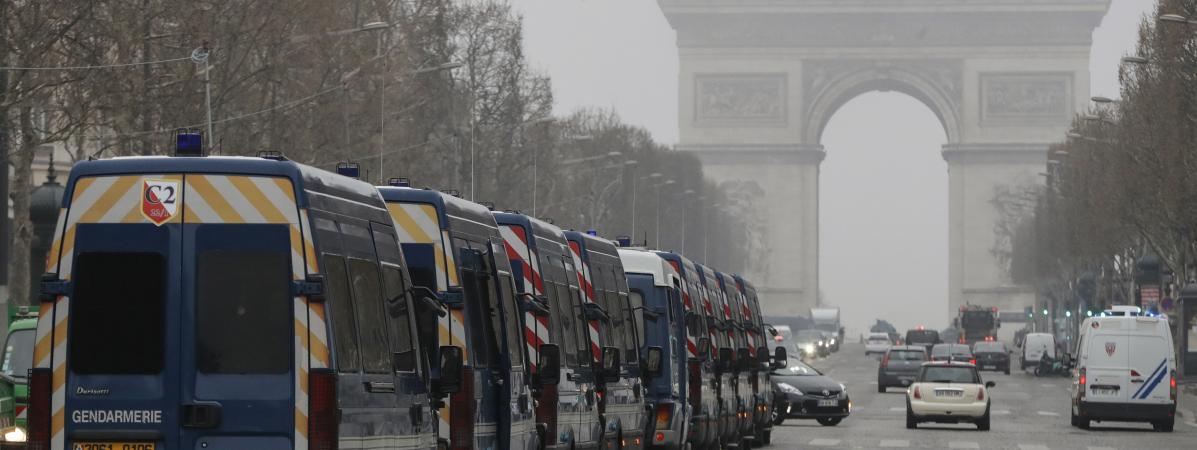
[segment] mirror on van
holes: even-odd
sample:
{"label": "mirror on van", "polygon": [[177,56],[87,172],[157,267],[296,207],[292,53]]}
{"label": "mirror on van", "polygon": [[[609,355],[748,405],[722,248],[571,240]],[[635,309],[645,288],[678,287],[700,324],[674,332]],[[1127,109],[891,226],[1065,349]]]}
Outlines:
{"label": "mirror on van", "polygon": [[462,378],[462,373],[464,366],[464,361],[462,348],[458,346],[441,346],[439,350],[440,357],[439,372],[439,377],[436,381],[436,389],[439,394],[451,394],[459,392],[461,388]]}
{"label": "mirror on van", "polygon": [[558,384],[560,380],[560,372],[561,364],[560,349],[557,344],[541,344],[538,350],[539,358],[537,366],[537,373],[538,381],[540,386],[550,386]]}
{"label": "mirror on van", "polygon": [[731,369],[732,365],[734,362],[734,354],[731,348],[721,348],[718,349],[716,366],[721,371],[725,371]]}
{"label": "mirror on van", "polygon": [[609,322],[609,317],[603,308],[596,303],[585,303],[584,309],[587,320]]}
{"label": "mirror on van", "polygon": [[433,312],[439,317],[443,317],[447,316],[448,311],[440,302],[436,293],[427,287],[423,286],[414,285],[408,288],[408,292],[414,299],[418,299],[415,303],[418,308],[426,312]]}
{"label": "mirror on van", "polygon": [[786,367],[788,363],[788,357],[786,348],[783,346],[779,346],[775,348],[774,355],[771,367],[775,369],[778,369]]}
{"label": "mirror on van", "polygon": [[706,337],[698,338],[697,351],[697,359],[703,362],[707,361],[710,357],[710,339]]}
{"label": "mirror on van", "polygon": [[736,364],[735,366],[737,370],[748,370],[750,367],[753,361],[750,356],[749,350],[746,348],[738,348],[736,355]]}
{"label": "mirror on van", "polygon": [[464,289],[460,286],[449,286],[440,299],[443,304],[450,309],[460,309],[464,307]]}
{"label": "mirror on van", "polygon": [[[292,281],[292,294],[295,296],[304,296],[311,302],[321,303],[326,299],[324,285],[324,276],[321,274],[309,274],[302,280],[298,280]],[[47,283],[57,280],[57,274],[48,273],[43,275],[42,284],[42,296],[46,295]],[[48,279],[51,275],[55,279]]]}
{"label": "mirror on van", "polygon": [[772,358],[768,351],[768,347],[763,346],[756,348],[756,352],[758,367],[763,368],[768,366]]}
{"label": "mirror on van", "polygon": [[602,382],[607,383],[618,382],[621,372],[620,351],[617,347],[602,347],[600,371],[600,378]]}
{"label": "mirror on van", "polygon": [[535,296],[529,293],[520,293],[519,297],[521,301],[521,307],[525,312],[529,312],[538,317],[546,317],[550,315],[550,311],[547,305],[547,298],[541,298],[544,296]]}
{"label": "mirror on van", "polygon": [[663,351],[661,347],[657,346],[651,346],[647,348],[644,364],[645,372],[645,377],[649,379],[654,378],[661,375],[663,370],[662,364],[663,362]]}
{"label": "mirror on van", "polygon": [[643,318],[654,322],[658,320],[661,314],[650,310],[643,306],[638,306],[633,308],[633,312],[639,311],[642,315]]}
{"label": "mirror on van", "polygon": [[39,300],[42,302],[51,302],[56,300],[58,296],[68,295],[68,286],[66,281],[60,279],[57,273],[44,273],[41,278],[40,283]]}

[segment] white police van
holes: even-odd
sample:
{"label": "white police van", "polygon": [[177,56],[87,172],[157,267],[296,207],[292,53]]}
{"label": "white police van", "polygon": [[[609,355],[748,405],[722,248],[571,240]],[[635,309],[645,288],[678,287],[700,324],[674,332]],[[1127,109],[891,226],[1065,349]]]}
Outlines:
{"label": "white police van", "polygon": [[1086,430],[1092,421],[1115,421],[1150,422],[1156,430],[1169,432],[1173,430],[1177,399],[1177,385],[1174,346],[1166,318],[1137,315],[1104,315],[1088,318],[1082,324],[1076,350],[1076,359],[1072,387],[1072,425]]}

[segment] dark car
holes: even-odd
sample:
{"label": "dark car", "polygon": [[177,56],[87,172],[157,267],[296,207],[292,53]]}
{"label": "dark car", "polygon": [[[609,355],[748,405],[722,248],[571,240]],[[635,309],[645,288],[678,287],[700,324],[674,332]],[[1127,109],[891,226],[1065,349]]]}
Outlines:
{"label": "dark car", "polygon": [[800,361],[789,361],[787,367],[776,369],[771,372],[771,381],[775,399],[774,412],[774,424],[779,425],[787,418],[806,419],[815,419],[823,426],[835,426],[849,415],[851,402],[843,384],[824,375],[812,367]]}
{"label": "dark car", "polygon": [[907,331],[903,344],[913,346],[915,345],[922,346],[928,351],[930,351],[932,346],[941,343],[940,337],[938,332],[934,330],[918,329],[913,329]]}
{"label": "dark car", "polygon": [[890,387],[907,387],[917,376],[922,364],[928,360],[928,354],[923,346],[894,346],[884,354],[878,369],[878,392],[883,393]]}
{"label": "dark car", "polygon": [[968,345],[962,344],[938,344],[933,346],[930,354],[931,360],[936,362],[941,361],[967,362],[972,364],[976,364],[976,359]]}
{"label": "dark car", "polygon": [[1010,373],[1011,359],[1010,350],[1001,342],[989,341],[991,342],[978,342],[974,344],[973,353],[976,359],[976,363],[979,370],[990,369],[997,371],[1001,371],[1008,375]]}
{"label": "dark car", "polygon": [[827,356],[830,352],[830,348],[824,340],[824,337],[821,331],[810,329],[797,331],[794,338],[796,349],[803,358],[820,356]]}

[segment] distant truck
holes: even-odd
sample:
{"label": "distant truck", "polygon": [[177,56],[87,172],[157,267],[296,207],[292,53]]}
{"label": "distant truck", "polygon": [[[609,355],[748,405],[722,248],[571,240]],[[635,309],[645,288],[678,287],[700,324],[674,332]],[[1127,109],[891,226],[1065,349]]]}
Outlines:
{"label": "distant truck", "polygon": [[815,329],[832,333],[836,336],[836,340],[837,344],[843,341],[843,329],[840,322],[840,309],[837,307],[818,307],[810,309],[810,315]]}
{"label": "distant truck", "polygon": [[960,306],[958,316],[954,321],[954,328],[959,331],[958,343],[971,345],[977,342],[988,341],[996,341],[998,337],[998,330],[1000,326],[999,313],[997,307],[989,308],[977,305]]}

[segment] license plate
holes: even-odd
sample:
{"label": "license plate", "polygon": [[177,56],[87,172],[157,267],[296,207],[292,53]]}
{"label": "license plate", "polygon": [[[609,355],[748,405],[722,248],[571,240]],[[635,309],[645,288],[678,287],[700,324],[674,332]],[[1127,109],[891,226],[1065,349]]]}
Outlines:
{"label": "license plate", "polygon": [[823,400],[817,400],[817,407],[834,407],[839,406],[838,400],[834,399],[827,399]]}
{"label": "license plate", "polygon": [[959,390],[936,390],[935,392],[937,397],[963,397],[963,391]]}
{"label": "license plate", "polygon": [[1117,395],[1117,389],[1104,388],[1092,387],[1090,392],[1094,395],[1103,396],[1112,396]]}
{"label": "license plate", "polygon": [[73,450],[156,450],[156,444],[144,442],[77,442],[73,444]]}

